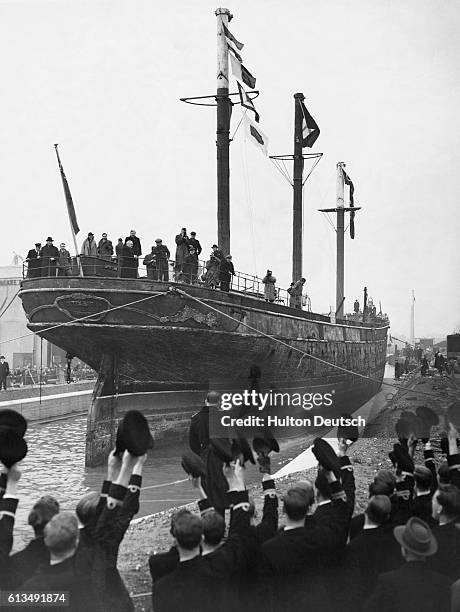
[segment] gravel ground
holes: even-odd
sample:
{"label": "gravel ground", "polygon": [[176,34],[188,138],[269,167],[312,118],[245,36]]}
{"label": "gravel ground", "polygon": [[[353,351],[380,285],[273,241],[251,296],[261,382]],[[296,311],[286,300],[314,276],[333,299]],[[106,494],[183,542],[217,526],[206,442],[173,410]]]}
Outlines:
{"label": "gravel ground", "polygon": [[[433,448],[439,450],[439,439],[445,430],[444,421],[445,408],[455,399],[460,399],[460,375],[454,379],[435,377],[422,378],[416,374],[411,374],[401,382],[397,393],[372,423],[368,423],[362,437],[350,448],[349,455],[354,467],[356,483],[356,498],[355,513],[362,512],[366,506],[368,495],[368,486],[377,470],[393,468],[387,454],[396,440],[394,426],[403,410],[411,410],[415,412],[416,407],[423,404],[434,410],[440,416],[440,424],[432,429]],[[169,532],[171,516],[175,509],[171,509],[143,519],[131,526],[121,546],[118,566],[126,584],[134,599],[137,612],[151,611],[150,595],[151,581],[148,566],[148,557],[154,551],[167,550],[171,543],[171,537]],[[316,469],[314,468],[276,480],[277,494],[282,495],[293,483],[302,478],[314,480]],[[252,486],[250,491],[260,508],[262,501],[261,486]],[[418,447],[415,457],[416,464],[423,462],[422,450]],[[190,509],[196,509],[196,504],[189,504]],[[436,455],[440,462],[442,457],[439,451]]]}

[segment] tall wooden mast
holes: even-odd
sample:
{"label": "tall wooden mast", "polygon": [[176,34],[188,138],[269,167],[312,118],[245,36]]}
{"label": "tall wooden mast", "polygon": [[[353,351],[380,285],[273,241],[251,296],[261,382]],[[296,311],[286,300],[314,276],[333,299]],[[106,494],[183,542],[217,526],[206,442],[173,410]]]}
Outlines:
{"label": "tall wooden mast", "polygon": [[232,17],[229,10],[225,8],[218,8],[215,12],[217,19],[217,92],[216,96],[217,108],[217,137],[216,141],[217,149],[217,205],[218,239],[219,247],[226,253],[230,253],[230,230],[229,189],[229,140],[231,105],[229,93],[228,47],[222,25],[227,26]]}

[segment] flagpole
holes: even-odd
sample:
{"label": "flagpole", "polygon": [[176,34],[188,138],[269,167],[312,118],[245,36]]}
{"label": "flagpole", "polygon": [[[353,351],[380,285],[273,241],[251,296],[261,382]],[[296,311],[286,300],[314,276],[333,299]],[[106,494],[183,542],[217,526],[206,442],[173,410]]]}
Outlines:
{"label": "flagpole", "polygon": [[227,255],[230,251],[230,221],[229,198],[229,141],[231,104],[229,94],[228,48],[222,25],[227,26],[232,17],[229,10],[225,8],[218,8],[215,12],[217,19],[217,92],[216,96],[217,108],[217,128],[216,132],[217,158],[217,210],[218,232],[218,245]]}
{"label": "flagpole", "polygon": [[342,162],[337,162],[337,186],[336,190],[337,202],[337,226],[336,231],[337,235],[336,274],[336,315],[338,319],[343,319],[344,311],[344,302],[345,298],[344,293],[344,178],[342,168],[346,165]]}
{"label": "flagpole", "polygon": [[296,282],[302,278],[303,222],[302,200],[303,182],[303,171],[304,163],[302,147],[302,128],[303,116],[301,103],[305,98],[302,92],[294,94],[295,104],[294,148],[293,163],[293,244],[292,267],[292,282]]}
{"label": "flagpole", "polygon": [[[76,258],[78,263],[79,276],[83,276],[83,275],[78,249],[76,237],[74,230],[73,225],[68,206],[67,206],[69,221],[73,240],[74,244]],[[54,144],[56,154],[59,168],[61,173],[61,178],[62,180],[63,169],[58,150],[58,144]],[[64,189],[65,192],[65,186]]]}

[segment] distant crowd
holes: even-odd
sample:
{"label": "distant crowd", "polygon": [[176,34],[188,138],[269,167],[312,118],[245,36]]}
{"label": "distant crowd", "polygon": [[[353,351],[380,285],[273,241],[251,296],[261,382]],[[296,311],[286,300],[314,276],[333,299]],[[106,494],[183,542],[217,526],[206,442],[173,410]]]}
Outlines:
{"label": "distant crowd", "polygon": [[[193,230],[188,236],[186,228],[182,228],[179,234],[175,236],[176,249],[174,262],[170,262],[171,252],[161,238],[157,238],[149,253],[142,260],[147,270],[147,278],[157,281],[170,281],[170,263],[174,281],[189,284],[202,284],[206,287],[227,292],[231,290],[235,270],[231,254],[225,254],[217,244],[212,245],[210,255],[202,268],[198,259],[203,249]],[[81,247],[80,256],[80,263],[85,276],[106,275],[109,269],[121,278],[138,278],[139,261],[142,257],[142,249],[141,242],[134,229],[129,234],[125,239],[119,238],[116,246],[103,232],[100,241],[96,240],[93,233],[89,232]],[[36,278],[46,276],[73,276],[79,273],[78,263],[73,261],[65,243],[60,243],[59,250],[54,244],[53,238],[48,236],[44,246],[37,241],[34,249],[29,250],[26,260],[28,267],[27,278]],[[302,278],[292,283],[288,290],[290,307],[302,308],[302,293],[306,280]],[[278,291],[275,285],[276,280],[270,269],[261,281],[264,286],[264,297],[267,302],[275,302],[278,297]]]}

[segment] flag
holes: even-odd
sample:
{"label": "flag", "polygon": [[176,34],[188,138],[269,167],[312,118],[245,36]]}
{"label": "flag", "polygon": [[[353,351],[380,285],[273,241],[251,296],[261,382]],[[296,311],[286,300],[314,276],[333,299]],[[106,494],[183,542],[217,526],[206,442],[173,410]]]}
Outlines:
{"label": "flag", "polygon": [[[350,208],[354,208],[354,187],[353,183],[347,173],[342,169],[345,184],[349,186],[349,190]],[[355,212],[353,209],[350,213],[350,236],[353,240],[355,236],[355,229],[354,224]]]}
{"label": "flag", "polygon": [[311,148],[317,139],[320,133],[320,129],[315,121],[309,113],[304,104],[302,100],[300,102],[303,115],[302,132],[302,147],[307,147]]}
{"label": "flag", "polygon": [[244,46],[244,44],[239,42],[232,34],[224,24],[222,24],[223,32],[225,36],[238,50],[242,50]]}
{"label": "flag", "polygon": [[247,93],[240,83],[241,82],[237,81],[238,88],[240,97],[241,105],[249,110],[253,111],[255,116],[255,120],[258,124],[260,117],[252,101]]}
{"label": "flag", "polygon": [[78,225],[74,206],[68,183],[59,155],[57,148],[55,144],[55,148],[59,166],[65,197],[67,205],[68,213],[72,229],[75,235],[80,231]]}
{"label": "flag", "polygon": [[230,41],[227,38],[227,45],[228,49],[236,58],[239,62],[241,62],[243,61],[242,57],[236,50],[232,45]]}
{"label": "flag", "polygon": [[247,138],[252,141],[254,145],[260,149],[266,157],[268,154],[268,139],[263,133],[260,129],[258,125],[251,120],[247,115],[244,115],[243,120],[244,120]]}
{"label": "flag", "polygon": [[256,78],[252,76],[248,70],[244,67],[242,63],[235,58],[231,53],[230,58],[232,68],[232,72],[236,79],[247,86],[251,89],[254,89],[256,84]]}

